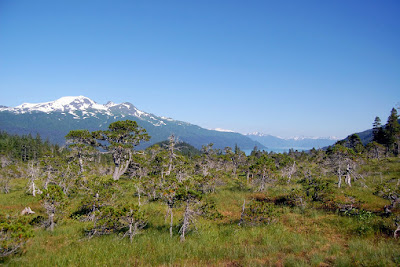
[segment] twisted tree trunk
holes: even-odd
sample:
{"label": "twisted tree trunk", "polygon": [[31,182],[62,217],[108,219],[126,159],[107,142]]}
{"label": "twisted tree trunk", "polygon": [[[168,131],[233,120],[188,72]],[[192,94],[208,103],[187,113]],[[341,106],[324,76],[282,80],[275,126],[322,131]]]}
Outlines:
{"label": "twisted tree trunk", "polygon": [[129,149],[128,155],[129,153],[129,159],[124,162],[123,163],[122,155],[115,155],[114,158],[115,167],[113,175],[113,179],[115,180],[119,180],[119,179],[127,170],[132,160],[132,153]]}

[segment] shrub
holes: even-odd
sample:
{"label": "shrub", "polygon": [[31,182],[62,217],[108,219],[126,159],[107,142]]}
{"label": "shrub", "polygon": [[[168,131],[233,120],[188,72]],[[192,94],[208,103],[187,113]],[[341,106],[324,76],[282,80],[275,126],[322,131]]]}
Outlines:
{"label": "shrub", "polygon": [[273,223],[277,214],[275,205],[264,200],[257,199],[253,199],[248,208],[244,207],[243,208],[239,225],[248,225],[253,226],[263,224],[268,224]]}
{"label": "shrub", "polygon": [[32,232],[29,225],[25,224],[19,220],[8,216],[0,215],[0,259],[4,259],[6,257],[19,252],[29,238],[33,236]]}

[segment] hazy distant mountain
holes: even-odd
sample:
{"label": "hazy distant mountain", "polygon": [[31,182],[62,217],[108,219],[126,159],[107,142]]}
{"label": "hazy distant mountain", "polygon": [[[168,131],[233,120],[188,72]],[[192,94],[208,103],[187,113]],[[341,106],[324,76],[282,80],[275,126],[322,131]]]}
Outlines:
{"label": "hazy distant mountain", "polygon": [[245,135],[253,140],[258,142],[265,146],[269,149],[284,148],[288,148],[286,149],[292,148],[300,150],[307,150],[313,148],[320,148],[328,146],[334,144],[338,139],[334,137],[323,138],[319,137],[299,137],[287,138],[287,139],[274,136],[257,132],[253,133]]}
{"label": "hazy distant mountain", "polygon": [[35,104],[25,103],[16,107],[0,106],[0,130],[15,134],[39,134],[44,138],[49,138],[50,141],[61,144],[65,142],[64,136],[71,130],[76,129],[87,129],[91,131],[102,129],[107,129],[108,125],[115,121],[128,119],[137,121],[140,126],[146,129],[152,138],[142,148],[167,139],[169,135],[173,134],[180,140],[199,148],[203,145],[210,143],[214,143],[215,148],[223,148],[227,146],[234,147],[236,143],[241,149],[250,149],[257,145],[263,147],[263,145],[239,133],[208,130],[186,122],[174,120],[170,118],[162,117],[141,111],[129,102],[118,104],[109,101],[106,105],[99,104],[88,98],[83,96],[76,97],[63,97],[57,100],[49,102]]}

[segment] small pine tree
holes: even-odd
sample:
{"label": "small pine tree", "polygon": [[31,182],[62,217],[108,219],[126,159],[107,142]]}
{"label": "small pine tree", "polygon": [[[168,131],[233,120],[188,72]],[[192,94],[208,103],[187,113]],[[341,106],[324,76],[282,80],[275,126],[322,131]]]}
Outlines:
{"label": "small pine tree", "polygon": [[51,231],[55,230],[54,229],[55,223],[55,218],[56,214],[60,213],[60,211],[62,207],[66,202],[66,197],[61,187],[56,185],[49,185],[47,189],[43,190],[42,194],[42,198],[43,202],[42,203],[48,215],[48,220],[46,223],[46,227]]}
{"label": "small pine tree", "polygon": [[399,117],[396,109],[394,108],[393,108],[389,117],[385,128],[386,138],[387,145],[389,150],[391,150],[396,154],[398,154],[398,146],[400,135],[399,137],[400,131],[400,125],[398,121]]}
{"label": "small pine tree", "polygon": [[357,134],[354,134],[349,137],[349,148],[353,149],[356,153],[362,153],[364,150],[364,146],[360,138]]}

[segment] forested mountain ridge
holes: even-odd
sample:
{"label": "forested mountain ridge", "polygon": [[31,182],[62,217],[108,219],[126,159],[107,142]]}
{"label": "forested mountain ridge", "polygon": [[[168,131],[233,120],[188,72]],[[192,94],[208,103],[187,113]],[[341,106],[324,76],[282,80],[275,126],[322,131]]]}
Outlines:
{"label": "forested mountain ridge", "polygon": [[110,123],[120,120],[135,120],[141,127],[145,128],[151,137],[150,141],[141,145],[141,148],[147,147],[155,143],[166,140],[172,133],[180,140],[199,148],[208,143],[213,143],[216,148],[222,149],[228,146],[233,148],[236,144],[243,149],[250,149],[257,145],[260,149],[265,147],[263,145],[245,136],[238,133],[209,130],[189,123],[144,112],[136,108],[135,106],[128,102],[117,104],[110,102],[104,105],[99,104],[88,98],[83,96],[77,97],[63,97],[57,100],[49,102],[36,104],[25,103],[16,107],[0,107],[0,129],[9,133],[16,134],[40,134],[42,138],[48,139],[52,142],[60,144],[64,144],[65,140],[64,137],[70,130],[81,129],[87,129],[91,131],[106,129]]}

